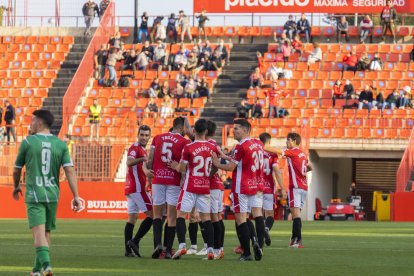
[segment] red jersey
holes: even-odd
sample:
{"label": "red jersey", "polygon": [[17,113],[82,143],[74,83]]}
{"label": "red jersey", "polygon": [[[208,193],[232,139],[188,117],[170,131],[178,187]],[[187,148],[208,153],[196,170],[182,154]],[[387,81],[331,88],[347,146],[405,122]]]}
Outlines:
{"label": "red jersey", "polygon": [[277,154],[272,153],[265,151],[264,150],[263,160],[264,158],[263,178],[263,182],[264,188],[263,193],[266,194],[275,194],[275,184],[273,176],[273,169],[274,167],[278,167],[278,158]]}
{"label": "red jersey", "polygon": [[179,134],[169,132],[171,133],[166,133],[155,136],[152,142],[151,147],[154,151],[153,168],[154,173],[154,177],[152,181],[153,184],[172,185],[176,186],[180,186],[181,178],[181,174],[175,171],[168,168],[167,163],[171,160],[178,162],[180,161],[182,151],[185,145],[189,144],[190,141]]}
{"label": "red jersey", "polygon": [[[218,173],[218,172],[211,178],[210,183],[210,188],[211,190],[215,189],[224,190],[224,186]],[[218,146],[215,140],[211,139],[209,139],[208,142],[212,144],[217,148]]]}
{"label": "red jersey", "polygon": [[212,163],[212,158],[211,153],[214,152],[218,155],[219,153],[216,146],[212,144],[207,141],[197,141],[197,140],[185,146],[183,150],[182,155],[181,162],[187,164],[186,176],[184,181],[183,190],[189,192],[196,194],[210,194],[210,182],[211,178],[210,175]]}
{"label": "red jersey", "polygon": [[261,183],[263,163],[263,147],[258,139],[245,138],[237,144],[234,150],[233,157],[233,162],[237,164],[237,166],[232,175],[232,192],[240,194],[253,195],[260,191],[261,187]]}
{"label": "red jersey", "polygon": [[289,189],[294,188],[299,188],[304,190],[308,190],[306,178],[307,169],[308,163],[308,159],[306,155],[298,148],[291,149],[284,149],[282,152],[282,156],[287,158],[288,167],[289,171]]}
{"label": "red jersey", "polygon": [[[133,166],[128,167],[125,185],[125,195],[132,194],[132,193],[145,191],[146,180],[146,176],[143,171],[143,161]],[[136,159],[148,156],[146,151],[137,141],[129,148],[128,153],[128,158],[132,158]]]}
{"label": "red jersey", "polygon": [[279,104],[279,99],[282,97],[287,97],[285,96],[289,94],[287,93],[282,90],[279,90],[271,89],[266,92],[265,92],[269,98],[269,104],[272,106],[278,106]]}

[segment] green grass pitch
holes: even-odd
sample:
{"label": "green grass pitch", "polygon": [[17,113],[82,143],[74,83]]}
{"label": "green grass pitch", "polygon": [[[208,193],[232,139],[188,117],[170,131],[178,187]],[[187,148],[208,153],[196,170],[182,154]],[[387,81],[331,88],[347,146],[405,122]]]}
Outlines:
{"label": "green grass pitch", "polygon": [[[276,222],[271,232],[272,242],[271,247],[265,247],[263,260],[243,263],[237,261],[238,256],[232,252],[237,242],[233,221],[226,221],[225,260],[204,261],[198,256],[185,256],[180,260],[152,260],[150,256],[152,251],[152,229],[141,243],[141,252],[143,258],[124,258],[123,235],[125,221],[58,220],[57,229],[52,235],[52,245],[51,254],[55,275],[215,275],[354,275],[414,275],[414,223],[339,222],[303,222],[304,249],[291,249],[287,247],[290,236],[291,222]],[[0,275],[28,275],[33,264],[34,250],[31,237],[26,220],[0,220]],[[199,232],[199,247],[201,247],[201,233]]]}

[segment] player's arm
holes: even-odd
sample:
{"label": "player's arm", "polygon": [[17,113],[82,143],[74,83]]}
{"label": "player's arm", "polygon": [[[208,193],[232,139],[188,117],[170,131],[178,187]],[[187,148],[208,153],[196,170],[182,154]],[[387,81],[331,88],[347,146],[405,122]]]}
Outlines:
{"label": "player's arm", "polygon": [[273,168],[272,172],[273,180],[276,186],[277,183],[281,190],[283,198],[286,198],[286,191],[284,187],[282,174],[281,170],[276,166],[278,165],[274,165]]}
{"label": "player's arm", "polygon": [[72,193],[73,197],[72,204],[72,208],[74,212],[80,211],[81,205],[78,193],[78,186],[76,174],[69,152],[67,145],[65,143],[64,148],[64,152],[62,161],[62,165]]}
{"label": "player's arm", "polygon": [[210,177],[212,177],[217,173],[218,169],[216,166],[212,165],[210,175]]}
{"label": "player's arm", "polygon": [[313,168],[311,164],[309,163],[308,162],[306,177],[307,184],[309,187],[312,181],[312,172]]}
{"label": "player's arm", "polygon": [[152,147],[151,145],[151,147],[148,159],[146,163],[147,166],[146,167],[151,170],[153,169],[154,154],[155,148],[156,147]]}
{"label": "player's arm", "polygon": [[266,145],[264,148],[264,150],[275,154],[282,155],[283,155],[283,151],[279,149],[275,148],[272,148],[270,145]]}
{"label": "player's arm", "polygon": [[187,164],[185,161],[181,160],[179,163],[173,160],[172,160],[168,163],[168,167],[171,168],[171,169],[181,173],[185,173],[186,172]]}
{"label": "player's arm", "polygon": [[184,117],[184,132],[192,141],[193,136],[194,136],[191,130],[191,126],[189,122],[188,117]]}
{"label": "player's arm", "polygon": [[15,200],[19,200],[19,195],[23,197],[22,192],[20,181],[22,169],[26,162],[26,156],[27,150],[29,146],[27,139],[25,139],[21,144],[15,163],[15,167],[13,171],[13,180],[14,186],[13,197]]}
{"label": "player's arm", "polygon": [[226,164],[221,164],[220,160],[217,155],[218,154],[212,153],[212,159],[214,167],[215,167],[218,169],[220,169],[226,171],[233,171],[237,166],[237,161],[230,159],[230,162]]}
{"label": "player's arm", "polygon": [[146,162],[148,158],[146,156],[144,157],[134,158],[129,156],[127,159],[127,166],[130,167],[136,165],[140,163]]}
{"label": "player's arm", "polygon": [[147,178],[152,179],[154,177],[153,172],[153,170],[152,169],[148,169],[148,165],[147,163],[149,162],[143,162],[143,166],[142,167],[143,171]]}

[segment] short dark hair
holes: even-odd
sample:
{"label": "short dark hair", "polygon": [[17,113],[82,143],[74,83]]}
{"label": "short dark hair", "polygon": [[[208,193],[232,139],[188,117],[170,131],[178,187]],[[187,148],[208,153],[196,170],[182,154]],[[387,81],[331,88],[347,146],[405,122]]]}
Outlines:
{"label": "short dark hair", "polygon": [[300,145],[301,141],[301,136],[297,133],[288,133],[287,138],[288,139],[290,139],[296,142],[296,145]]}
{"label": "short dark hair", "polygon": [[151,134],[151,128],[149,126],[145,125],[141,125],[138,130],[138,134],[142,131],[149,131]]}
{"label": "short dark hair", "polygon": [[215,135],[217,127],[216,123],[210,120],[208,120],[207,123],[207,130],[208,128],[207,136],[211,137]]}
{"label": "short dark hair", "polygon": [[174,119],[173,124],[173,128],[175,129],[179,128],[183,128],[184,126],[185,119],[182,117],[178,117]]}
{"label": "short dark hair", "polygon": [[41,119],[45,126],[47,126],[48,129],[50,129],[54,122],[54,117],[52,113],[48,110],[42,109],[38,110],[35,110],[32,114],[38,118]]}
{"label": "short dark hair", "polygon": [[203,119],[198,119],[200,120],[197,120],[194,126],[194,129],[196,133],[200,135],[204,133],[208,128],[208,125],[207,120]]}
{"label": "short dark hair", "polygon": [[247,129],[247,130],[249,133],[251,129],[251,125],[248,120],[244,119],[236,119],[235,121],[234,119],[234,124],[237,124]]}
{"label": "short dark hair", "polygon": [[264,144],[268,142],[270,139],[271,141],[271,136],[270,134],[265,132],[266,133],[261,133],[259,136],[260,141]]}

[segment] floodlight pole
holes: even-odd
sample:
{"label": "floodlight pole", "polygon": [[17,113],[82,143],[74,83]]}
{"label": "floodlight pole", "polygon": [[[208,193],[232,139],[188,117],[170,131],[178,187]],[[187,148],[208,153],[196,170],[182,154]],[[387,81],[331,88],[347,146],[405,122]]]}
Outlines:
{"label": "floodlight pole", "polygon": [[133,42],[134,44],[138,43],[138,13],[139,15],[138,8],[138,0],[135,0],[134,13],[134,38]]}

